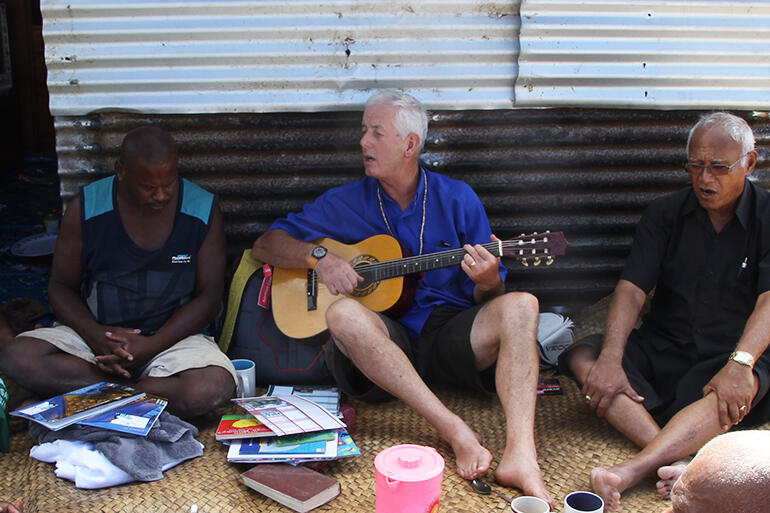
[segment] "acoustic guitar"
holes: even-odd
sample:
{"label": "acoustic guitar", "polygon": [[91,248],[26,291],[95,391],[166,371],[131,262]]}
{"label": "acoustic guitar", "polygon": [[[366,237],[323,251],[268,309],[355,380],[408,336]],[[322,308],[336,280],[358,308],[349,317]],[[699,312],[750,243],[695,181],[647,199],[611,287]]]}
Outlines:
{"label": "acoustic guitar", "polygon": [[[402,295],[405,276],[460,264],[466,252],[461,248],[418,256],[404,257],[399,242],[390,235],[381,234],[370,237],[355,244],[347,245],[328,238],[323,238],[313,242],[348,261],[360,276],[365,278],[349,296],[357,300],[371,310],[381,312],[389,309],[398,302]],[[276,325],[286,335],[293,338],[306,338],[327,329],[325,314],[330,305],[343,296],[331,294],[312,269],[288,268],[276,267],[273,272],[272,297],[272,308]],[[491,242],[483,245],[493,256],[519,259],[524,265],[552,264],[555,258],[564,254],[567,242],[562,232],[546,232],[524,235],[503,241]]]}

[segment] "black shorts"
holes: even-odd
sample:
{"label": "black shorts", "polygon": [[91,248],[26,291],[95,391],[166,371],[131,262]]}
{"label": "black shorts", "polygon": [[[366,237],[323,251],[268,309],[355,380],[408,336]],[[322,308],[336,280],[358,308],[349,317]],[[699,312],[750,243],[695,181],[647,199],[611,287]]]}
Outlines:
{"label": "black shorts", "polygon": [[[727,362],[729,353],[701,360],[697,359],[694,347],[688,348],[671,342],[645,329],[641,328],[632,332],[626,345],[623,360],[623,368],[633,388],[645,398],[643,404],[660,426],[664,425],[680,410],[703,397],[702,389],[719,371]],[[741,423],[741,428],[761,424],[770,420],[770,396],[767,391],[770,386],[770,372],[764,361],[758,361],[754,368],[760,384],[750,412]],[[578,346],[593,346],[598,356],[603,346],[603,334],[594,334],[586,337],[577,342],[559,357],[559,371],[568,376],[574,378],[567,361],[568,354]]]}
{"label": "black shorts", "polygon": [[[413,339],[399,322],[378,313],[386,325],[391,339],[407,356],[423,380],[430,385],[435,384],[449,384],[467,389],[482,391],[486,393],[494,393],[494,367],[481,372],[476,370],[475,359],[470,342],[470,335],[474,320],[482,305],[478,305],[464,311],[459,311],[445,307],[436,308],[426,322],[419,339]],[[326,364],[336,382],[344,392],[353,397],[369,402],[379,402],[393,397],[373,383],[357,369],[353,363],[340,351],[334,343],[327,343],[326,348]]]}

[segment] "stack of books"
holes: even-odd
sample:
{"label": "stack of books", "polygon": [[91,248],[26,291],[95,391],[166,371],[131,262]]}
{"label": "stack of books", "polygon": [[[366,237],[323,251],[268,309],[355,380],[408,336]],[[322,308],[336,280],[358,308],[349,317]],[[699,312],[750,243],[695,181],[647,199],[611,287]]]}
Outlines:
{"label": "stack of books", "polygon": [[360,451],[353,441],[340,417],[339,408],[340,393],[337,387],[281,387],[271,386],[266,395],[254,398],[235,399],[234,401],[245,410],[245,414],[226,415],[222,417],[216,433],[216,439],[229,445],[227,460],[236,463],[289,463],[293,465],[304,463],[333,460],[358,455]]}
{"label": "stack of books", "polygon": [[130,387],[107,382],[100,382],[39,402],[11,412],[9,414],[27,419],[55,431],[62,429],[73,424],[77,424],[106,429],[138,436],[146,436],[166,406],[167,400],[159,397],[139,392]]}

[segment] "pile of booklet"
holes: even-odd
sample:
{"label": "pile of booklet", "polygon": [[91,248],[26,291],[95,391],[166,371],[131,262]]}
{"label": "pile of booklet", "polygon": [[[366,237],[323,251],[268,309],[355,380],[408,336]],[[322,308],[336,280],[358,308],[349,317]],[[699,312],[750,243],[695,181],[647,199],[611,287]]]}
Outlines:
{"label": "pile of booklet", "polygon": [[30,420],[55,431],[73,424],[78,424],[111,430],[144,437],[150,430],[167,404],[167,400],[156,396],[139,392],[130,387],[108,382],[99,382],[10,412],[10,414]]}
{"label": "pile of booklet", "polygon": [[349,435],[340,417],[340,390],[335,387],[287,386],[270,386],[265,396],[233,400],[245,410],[245,414],[227,415],[223,416],[217,429],[216,439],[229,444],[228,461],[238,463],[288,463],[295,465],[302,463],[333,460],[358,455],[360,451]]}

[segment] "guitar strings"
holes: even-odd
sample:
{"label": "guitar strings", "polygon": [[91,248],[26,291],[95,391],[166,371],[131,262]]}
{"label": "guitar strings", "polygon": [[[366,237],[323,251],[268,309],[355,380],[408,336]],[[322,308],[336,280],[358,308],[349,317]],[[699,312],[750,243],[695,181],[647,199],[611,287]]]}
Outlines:
{"label": "guitar strings", "polygon": [[[372,279],[385,279],[378,274],[381,273],[392,274],[393,271],[401,271],[411,265],[418,264],[422,261],[428,263],[432,260],[439,260],[448,258],[462,257],[467,253],[463,248],[459,248],[422,256],[416,256],[404,257],[395,261],[378,262],[355,267],[356,271],[362,275],[373,275]],[[548,254],[548,248],[541,248],[525,249],[528,244],[548,242],[546,238],[537,239],[532,236],[526,236],[519,239],[481,244],[488,250],[493,250],[499,247],[499,244],[508,249],[513,248],[519,248],[523,251],[531,251],[529,255],[521,254],[518,256],[527,256],[535,257]]]}

